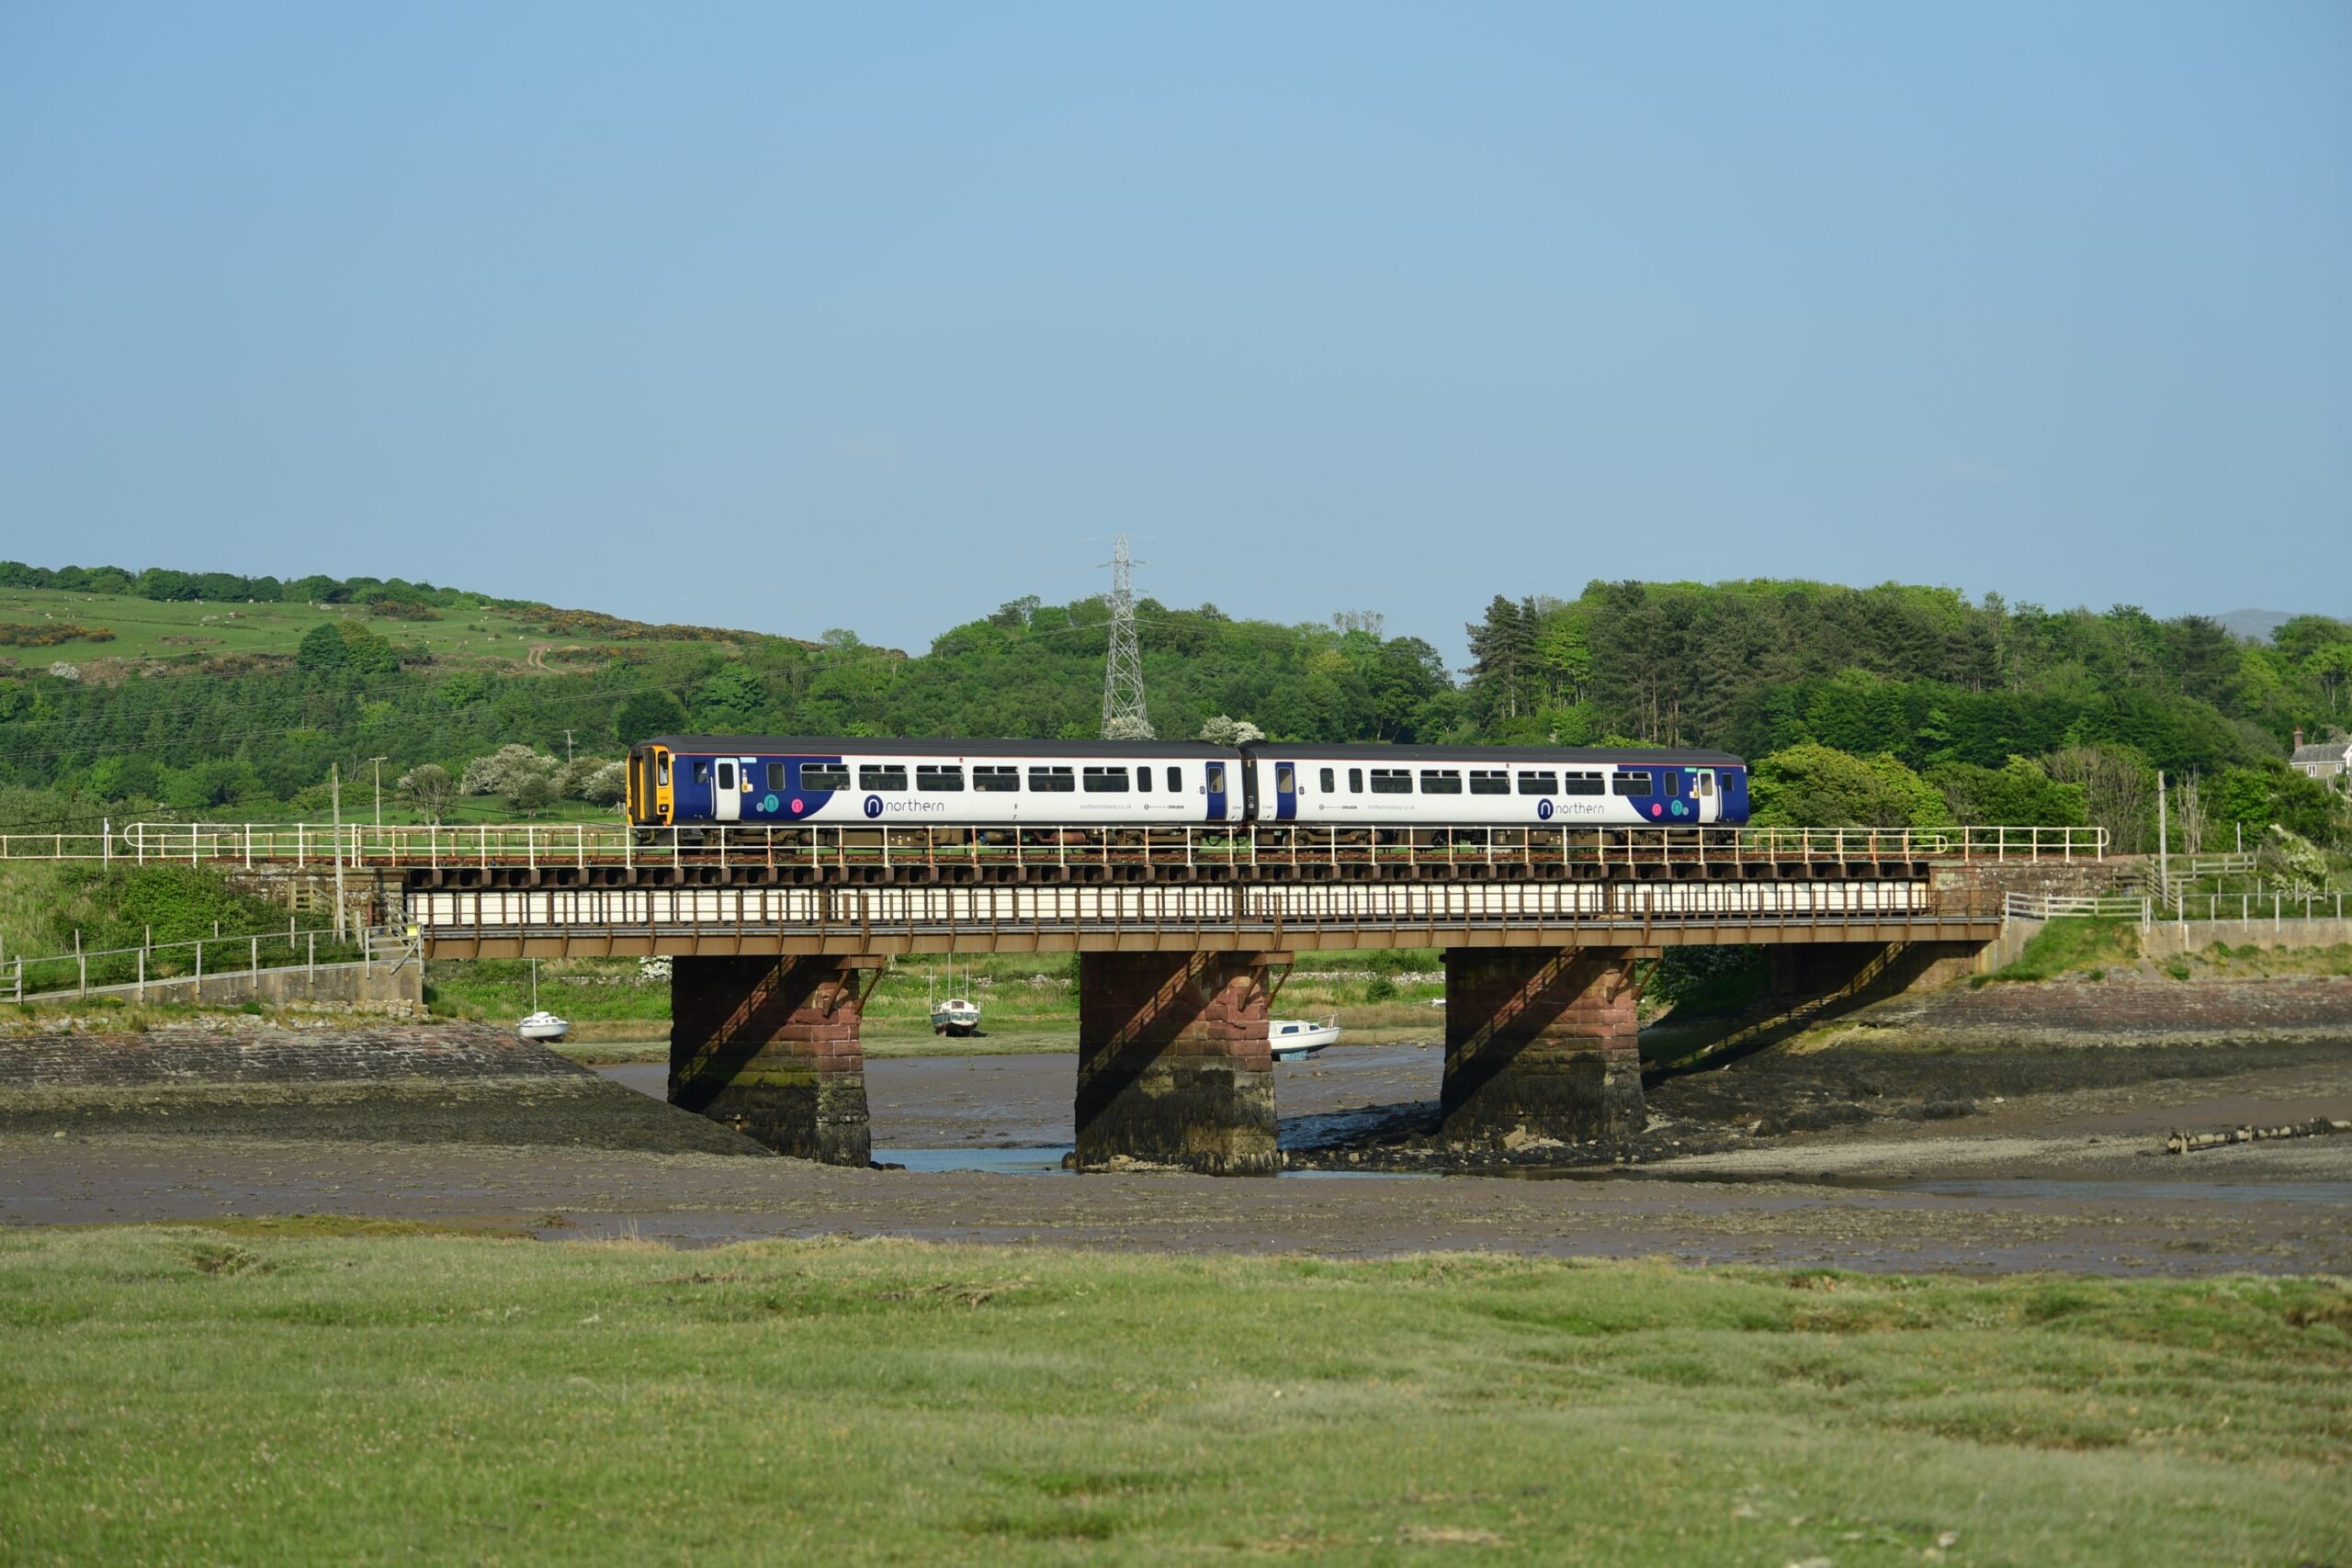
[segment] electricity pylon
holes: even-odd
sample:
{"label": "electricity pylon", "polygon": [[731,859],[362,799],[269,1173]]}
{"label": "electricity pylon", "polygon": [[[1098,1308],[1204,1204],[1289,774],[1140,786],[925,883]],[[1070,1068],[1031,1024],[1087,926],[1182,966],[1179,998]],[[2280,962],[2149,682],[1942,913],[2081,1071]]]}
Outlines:
{"label": "electricity pylon", "polygon": [[1154,733],[1148,718],[1130,573],[1132,565],[1125,535],[1116,536],[1114,558],[1108,564],[1114,576],[1109,604],[1111,614],[1102,710],[1102,737],[1110,739],[1151,739]]}

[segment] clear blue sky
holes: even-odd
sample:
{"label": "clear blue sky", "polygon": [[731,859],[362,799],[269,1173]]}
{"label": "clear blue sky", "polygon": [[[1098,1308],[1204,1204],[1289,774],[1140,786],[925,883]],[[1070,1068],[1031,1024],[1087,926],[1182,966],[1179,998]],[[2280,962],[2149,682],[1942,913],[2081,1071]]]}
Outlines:
{"label": "clear blue sky", "polygon": [[0,0],[0,554],[39,561],[418,577],[630,614],[810,634],[837,624],[906,647],[1025,591],[1057,600],[1100,591],[1109,533],[1135,533],[1146,592],[1293,621],[1365,607],[1458,653],[1461,626],[1496,592],[1575,593],[1593,576],[1931,581],[2052,604],[2137,602],[2162,615],[2252,605],[2352,613],[2352,7],[2335,0],[2114,4],[1060,6],[120,5]]}

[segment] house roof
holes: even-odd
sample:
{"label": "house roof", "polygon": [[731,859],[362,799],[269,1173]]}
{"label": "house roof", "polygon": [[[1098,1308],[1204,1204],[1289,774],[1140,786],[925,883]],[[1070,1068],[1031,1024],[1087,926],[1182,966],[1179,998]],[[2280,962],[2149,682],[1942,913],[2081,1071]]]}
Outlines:
{"label": "house roof", "polygon": [[2309,763],[2343,762],[2352,759],[2352,739],[2339,738],[2325,741],[2307,744],[2295,749],[2290,761],[2297,764]]}

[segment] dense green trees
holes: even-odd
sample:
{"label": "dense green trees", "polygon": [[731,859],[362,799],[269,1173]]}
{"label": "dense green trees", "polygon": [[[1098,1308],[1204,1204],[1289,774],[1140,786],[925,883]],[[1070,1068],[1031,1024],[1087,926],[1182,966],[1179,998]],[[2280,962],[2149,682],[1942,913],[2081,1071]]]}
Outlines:
{"label": "dense green trees", "polygon": [[[1192,736],[1218,716],[1253,724],[1279,740],[1704,743],[1767,761],[1758,803],[1787,821],[1973,819],[2107,825],[2123,851],[2150,840],[2158,768],[2176,783],[2195,777],[2209,836],[2278,820],[2324,841],[2344,834],[2339,800],[2281,766],[2286,737],[2298,724],[2316,735],[2352,714],[2352,626],[2312,616],[2288,624],[2274,645],[2244,645],[2199,617],[2161,623],[2134,609],[2052,612],[1928,588],[1747,581],[1724,584],[1595,582],[1575,600],[1497,596],[1470,632],[1470,661],[1459,683],[1437,650],[1360,612],[1299,626],[1235,620],[1216,608],[1139,604],[1151,718],[1160,735]],[[93,811],[158,799],[183,810],[229,810],[303,796],[339,761],[349,780],[381,755],[390,779],[432,764],[453,776],[510,743],[541,758],[619,749],[656,734],[698,731],[1080,738],[1097,730],[1107,615],[1100,600],[1052,606],[1029,596],[945,632],[914,658],[834,631],[815,643],[738,634],[639,636],[602,616],[593,656],[548,672],[446,671],[349,618],[319,625],[293,660],[251,660],[232,672],[104,682],[0,673],[0,782],[57,787]],[[393,594],[416,604],[446,591],[394,580],[274,580],[0,564],[0,585],[31,577],[94,591],[209,595],[241,585],[313,604]],[[582,776],[552,782],[564,798],[596,798]]]}

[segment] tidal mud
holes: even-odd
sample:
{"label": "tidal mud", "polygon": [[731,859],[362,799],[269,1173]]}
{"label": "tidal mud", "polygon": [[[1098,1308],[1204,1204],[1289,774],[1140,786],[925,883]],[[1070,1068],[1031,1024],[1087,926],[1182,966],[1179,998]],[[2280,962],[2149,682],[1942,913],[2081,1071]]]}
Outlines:
{"label": "tidal mud", "polygon": [[[2117,1056],[2124,1076],[2046,1092],[1973,1094],[1970,1115],[1908,1117],[1953,1065],[1883,1067],[1865,1082],[1854,1062],[1755,1062],[1707,1079],[1659,1085],[1651,1105],[1657,1156],[1624,1166],[1557,1160],[1420,1179],[1307,1181],[1125,1174],[1059,1176],[842,1169],[774,1156],[660,1100],[654,1072],[550,1068],[478,1033],[419,1040],[370,1031],[311,1041],[317,1069],[271,1080],[254,1065],[297,1042],[240,1042],[240,1079],[218,1085],[107,1081],[163,1066],[195,1070],[198,1055],[152,1059],[175,1043],[144,1036],[116,1059],[0,1059],[0,1224],[208,1221],[243,1214],[347,1215],[525,1231],[552,1240],[629,1235],[686,1246],[758,1235],[873,1235],[1201,1252],[1279,1250],[1349,1258],[1456,1249],[1928,1270],[2076,1269],[2107,1272],[2352,1270],[2352,1208],[2326,1198],[2352,1179],[2352,1137],[2314,1137],[2165,1156],[2162,1141],[2177,1128],[2352,1116],[2352,1054],[2322,1050],[2228,1058],[2196,1076],[2164,1055]],[[1076,1068],[1073,1055],[881,1059],[868,1065],[876,1149],[1067,1145]],[[1414,1118],[1434,1115],[1439,1054],[1433,1047],[1335,1050],[1275,1070],[1288,1158],[1351,1168],[1345,1154],[1410,1143]],[[1782,1105],[1854,1104],[1864,1118],[1782,1133],[1746,1131],[1775,1096]],[[1758,1099],[1732,1093],[1737,1076],[1752,1079]]]}

